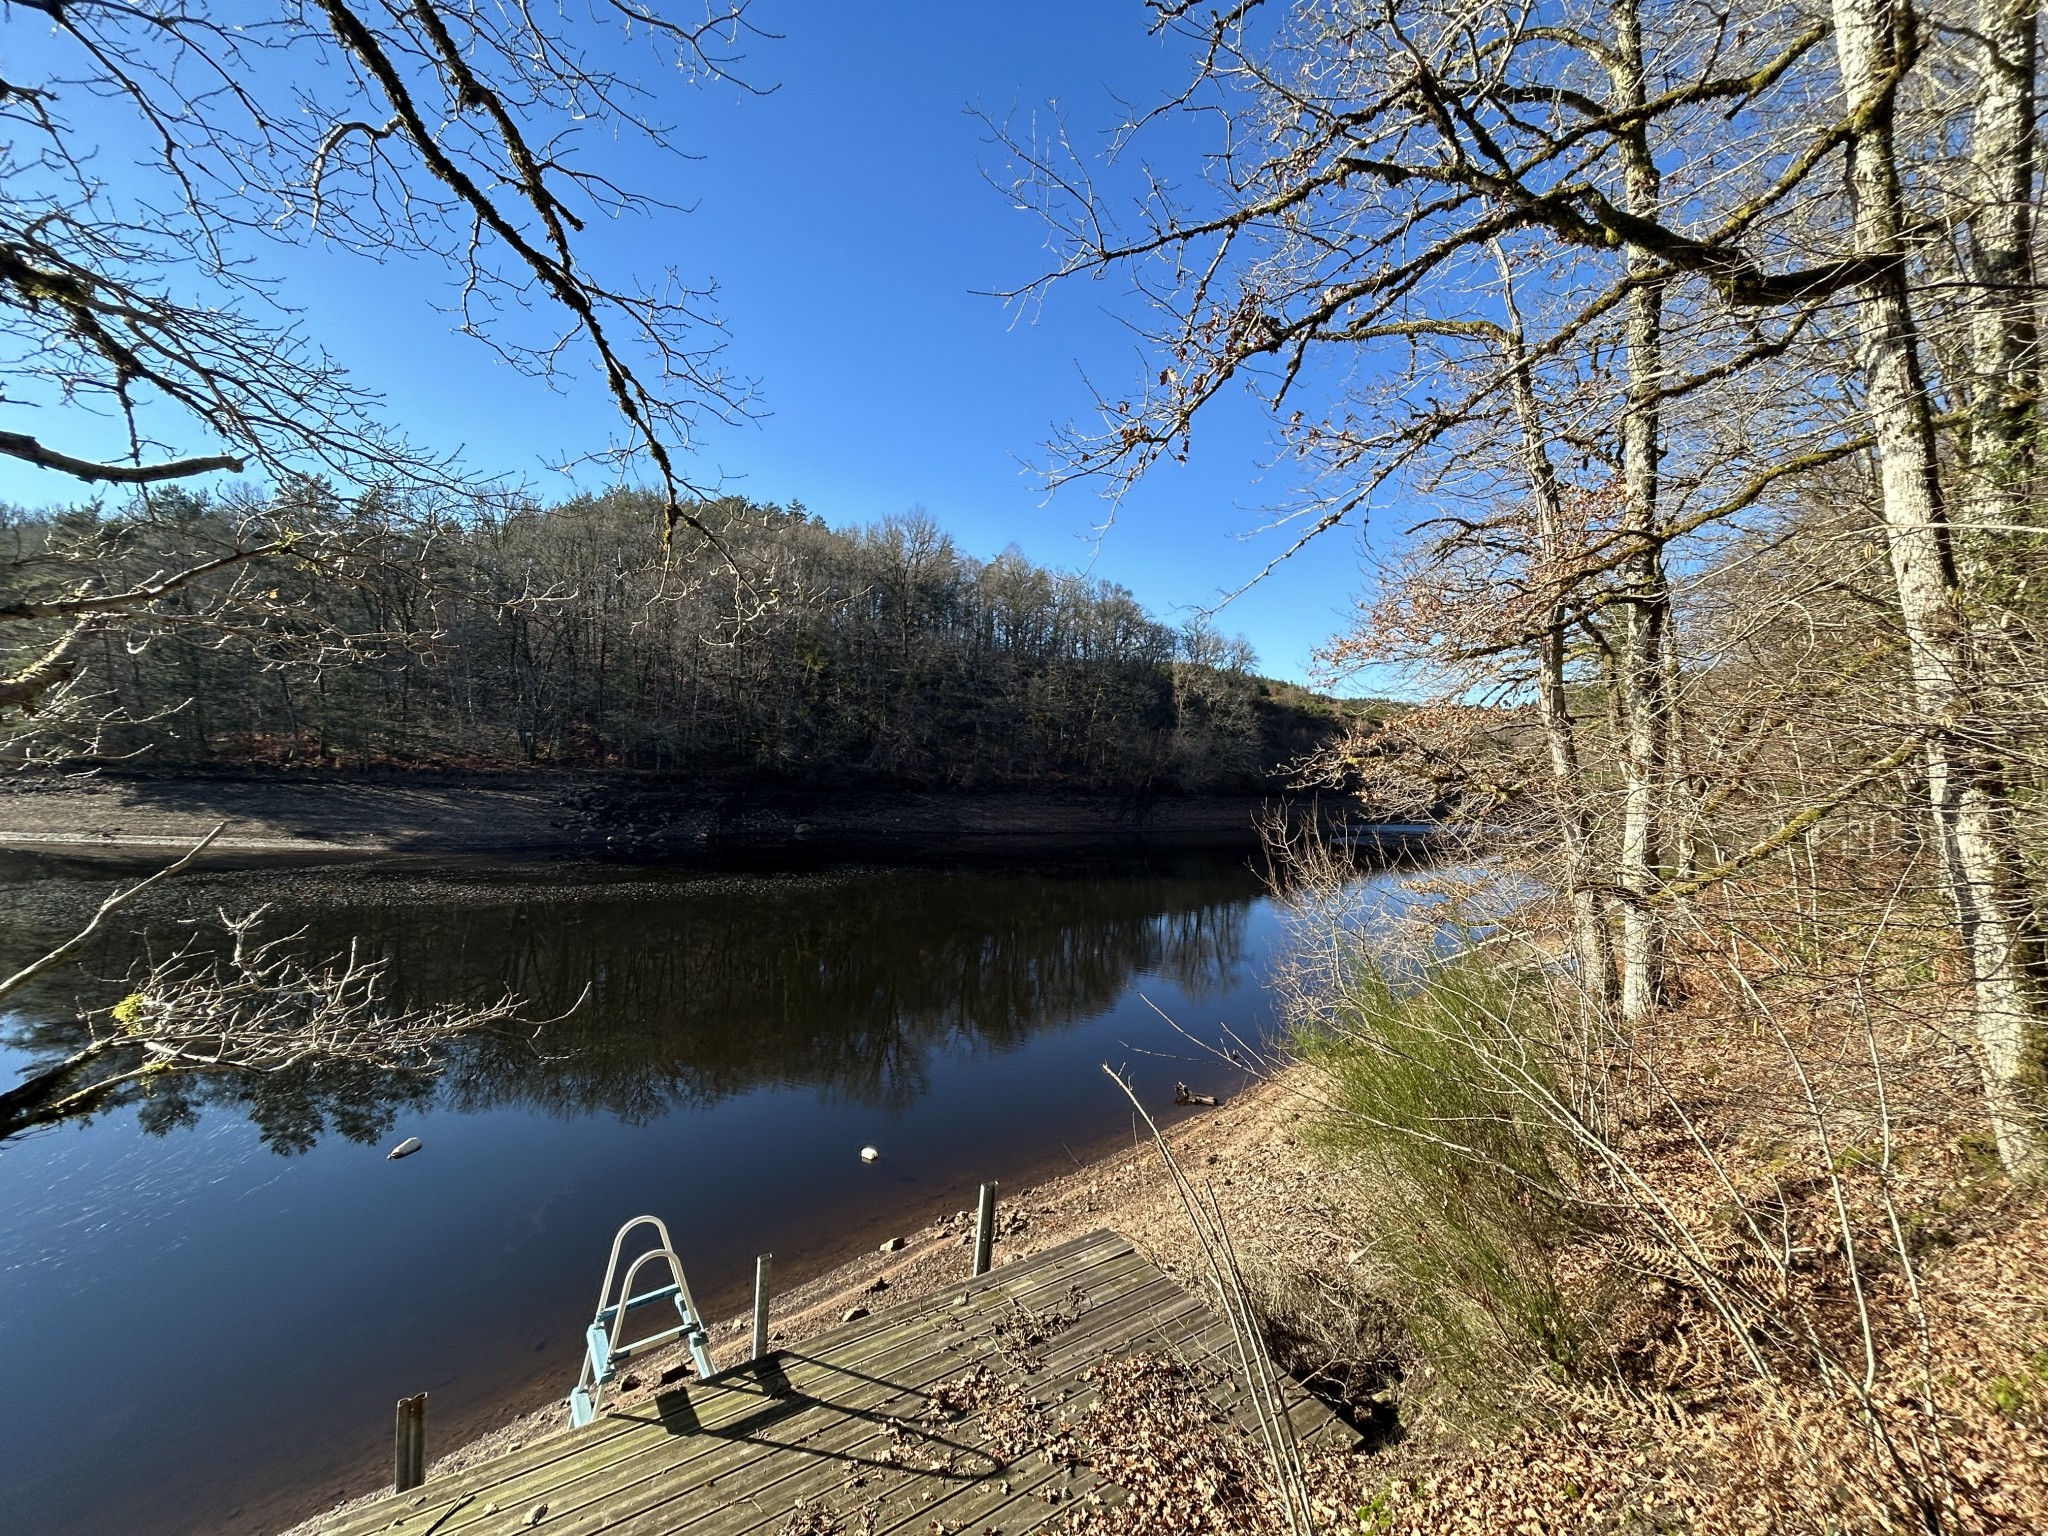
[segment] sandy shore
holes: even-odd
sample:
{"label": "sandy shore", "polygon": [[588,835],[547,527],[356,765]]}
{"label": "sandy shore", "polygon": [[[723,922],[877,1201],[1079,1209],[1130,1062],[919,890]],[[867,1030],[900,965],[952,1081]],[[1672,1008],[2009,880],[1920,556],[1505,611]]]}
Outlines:
{"label": "sandy shore", "polygon": [[[1211,1186],[1238,1245],[1246,1252],[1284,1252],[1294,1270],[1333,1273],[1366,1262],[1342,1235],[1355,1228],[1344,1214],[1342,1190],[1323,1165],[1300,1148],[1298,1132],[1307,1109],[1299,1081],[1283,1075],[1167,1129],[1165,1138],[1192,1177]],[[1118,1150],[1044,1183],[999,1194],[995,1263],[1013,1263],[1098,1228],[1114,1228],[1191,1290],[1204,1284],[1200,1259],[1157,1151],[1150,1143]],[[777,1346],[798,1343],[846,1320],[854,1309],[918,1298],[965,1278],[970,1271],[973,1219],[964,1210],[891,1240],[901,1245],[863,1255],[774,1298],[770,1337]],[[433,1461],[429,1479],[564,1430],[567,1410],[558,1403],[513,1419],[500,1428]],[[663,1384],[688,1374],[687,1355],[679,1348],[637,1362],[605,1396],[607,1410],[645,1405]],[[736,1316],[718,1323],[713,1334],[715,1358],[734,1361],[745,1351],[750,1319]]]}

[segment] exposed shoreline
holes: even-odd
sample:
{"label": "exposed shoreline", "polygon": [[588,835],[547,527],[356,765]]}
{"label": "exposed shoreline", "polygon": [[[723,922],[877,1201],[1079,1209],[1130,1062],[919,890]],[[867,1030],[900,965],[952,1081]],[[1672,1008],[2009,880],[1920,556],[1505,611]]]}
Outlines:
{"label": "exposed shoreline", "polygon": [[[1299,1145],[1293,1131],[1307,1110],[1299,1082],[1284,1074],[1164,1129],[1164,1138],[1186,1167],[1211,1181],[1240,1238],[1280,1229],[1305,1263],[1329,1268],[1355,1263],[1359,1256],[1345,1251],[1331,1180]],[[999,1194],[995,1264],[1016,1262],[1098,1228],[1114,1228],[1190,1290],[1203,1285],[1200,1261],[1156,1149],[1148,1143],[1116,1147],[1061,1174]],[[891,1234],[902,1246],[887,1252],[878,1244],[773,1297],[770,1340],[778,1347],[795,1344],[837,1325],[856,1307],[878,1307],[932,1294],[968,1277],[973,1223],[970,1213],[956,1211],[909,1232]],[[564,1403],[552,1401],[431,1460],[427,1487],[437,1477],[564,1429]],[[678,1347],[637,1362],[605,1396],[606,1410],[643,1406],[662,1385],[664,1374],[686,1370],[684,1352]],[[746,1350],[750,1317],[726,1317],[713,1328],[714,1357],[719,1363],[736,1362]],[[375,1496],[368,1491],[342,1504],[306,1510],[301,1524]]]}
{"label": "exposed shoreline", "polygon": [[101,864],[150,863],[226,823],[208,862],[308,862],[397,856],[474,857],[501,860],[596,858],[648,863],[851,856],[914,860],[1070,849],[1256,847],[1262,818],[1284,803],[1293,815],[1320,815],[1312,801],[1247,793],[1149,796],[1080,791],[761,788],[617,775],[565,773],[106,773],[31,775],[5,781],[0,803],[0,850]]}

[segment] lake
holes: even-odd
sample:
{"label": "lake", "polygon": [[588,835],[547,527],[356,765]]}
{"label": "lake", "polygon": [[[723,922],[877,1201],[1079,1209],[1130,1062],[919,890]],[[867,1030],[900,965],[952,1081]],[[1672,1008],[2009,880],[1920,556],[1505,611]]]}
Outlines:
{"label": "lake", "polygon": [[[268,904],[264,927],[324,954],[347,946],[389,958],[393,996],[417,1004],[518,993],[546,1028],[461,1043],[426,1090],[367,1078],[321,1095],[223,1085],[0,1144],[0,1530],[82,1533],[267,1532],[389,1480],[392,1402],[431,1392],[430,1451],[442,1450],[569,1391],[612,1232],[642,1210],[668,1220],[701,1305],[715,1318],[745,1305],[755,1254],[772,1250],[783,1285],[968,1204],[985,1178],[1013,1189],[1133,1136],[1130,1110],[1099,1064],[1127,1065],[1149,1105],[1169,1106],[1175,1081],[1229,1094],[1236,1073],[1179,1034],[1261,1036],[1274,1022],[1263,981],[1285,948],[1284,914],[1242,855],[1005,868],[681,872],[574,866],[245,872],[182,878],[117,916],[115,938],[13,1004],[0,1082],[13,1082],[25,1040],[115,996],[139,942],[169,948],[215,915]],[[8,971],[76,929],[113,882],[42,872],[0,887]],[[384,1152],[406,1135],[422,1139],[421,1153],[393,1163]]]}

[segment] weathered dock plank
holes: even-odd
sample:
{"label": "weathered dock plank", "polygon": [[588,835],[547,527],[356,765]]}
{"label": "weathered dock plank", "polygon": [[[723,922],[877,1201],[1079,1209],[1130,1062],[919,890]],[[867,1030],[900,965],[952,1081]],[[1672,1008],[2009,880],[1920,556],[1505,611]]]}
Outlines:
{"label": "weathered dock plank", "polygon": [[[641,1455],[648,1445],[668,1442],[674,1433],[646,1414],[607,1414],[580,1432],[563,1431],[450,1476],[430,1478],[431,1507],[443,1509],[466,1493],[492,1487],[492,1496],[478,1503],[499,1502],[509,1509],[511,1500],[573,1481],[577,1475]],[[905,1303],[834,1330],[807,1344],[804,1356],[785,1355],[785,1370],[794,1388],[809,1391],[832,1370],[870,1370],[909,1340],[929,1331],[922,1303]],[[1014,1298],[1031,1305],[1113,1263],[1129,1269],[1144,1264],[1116,1234],[1096,1233],[1054,1249],[1030,1263],[1008,1266],[947,1296],[970,1293],[995,1306]],[[707,1384],[690,1386],[703,1410],[693,1409],[700,1429],[719,1430],[758,1408],[758,1392],[750,1396],[744,1367]],[[388,1528],[395,1513],[386,1501],[372,1501],[317,1527],[321,1536],[361,1536]],[[436,1536],[459,1536],[482,1518],[480,1508],[465,1507],[436,1530]],[[832,1352],[832,1366],[814,1364],[808,1356],[821,1349]]]}
{"label": "weathered dock plank", "polygon": [[[1184,1363],[1218,1414],[1249,1430],[1255,1417],[1236,1375],[1236,1348],[1223,1321],[1114,1233],[1098,1232],[925,1298],[892,1306],[810,1341],[658,1395],[652,1404],[626,1410],[345,1512],[315,1527],[320,1536],[506,1536],[538,1529],[546,1536],[776,1536],[809,1511],[861,1512],[861,1526],[877,1533],[997,1527],[1012,1536],[1039,1530],[1098,1487],[1089,1468],[1013,1453],[1019,1413],[1048,1425],[1085,1415],[1099,1398],[1091,1367],[1136,1354],[1166,1354]],[[1289,1418],[1305,1441],[1340,1441],[1350,1432],[1321,1405],[1287,1382]]]}

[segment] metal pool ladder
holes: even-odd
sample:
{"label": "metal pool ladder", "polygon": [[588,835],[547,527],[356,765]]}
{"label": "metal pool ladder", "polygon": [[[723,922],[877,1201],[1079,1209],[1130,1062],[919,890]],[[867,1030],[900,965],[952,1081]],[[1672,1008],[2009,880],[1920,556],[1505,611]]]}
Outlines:
{"label": "metal pool ladder", "polygon": [[[707,1329],[664,1223],[652,1215],[641,1215],[627,1222],[616,1234],[593,1322],[587,1329],[585,1358],[579,1380],[568,1400],[572,1428],[587,1425],[595,1419],[605,1385],[615,1378],[619,1362],[682,1337],[688,1343],[699,1378],[713,1374]],[[622,1345],[619,1341],[628,1311],[672,1298],[681,1320],[675,1327]],[[643,1225],[653,1226],[660,1245],[640,1255],[627,1267],[613,1299],[622,1249],[628,1234]],[[634,1279],[645,1265],[658,1260],[667,1265],[671,1282],[640,1294],[633,1294]]]}

